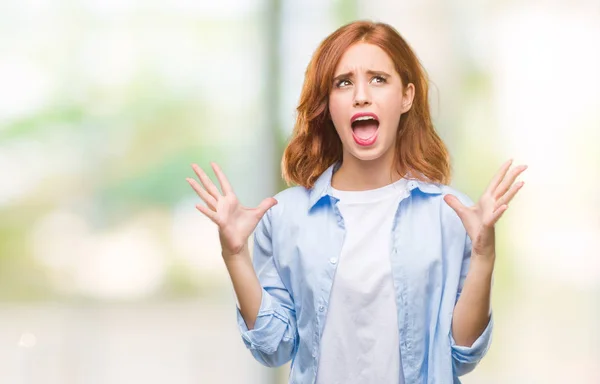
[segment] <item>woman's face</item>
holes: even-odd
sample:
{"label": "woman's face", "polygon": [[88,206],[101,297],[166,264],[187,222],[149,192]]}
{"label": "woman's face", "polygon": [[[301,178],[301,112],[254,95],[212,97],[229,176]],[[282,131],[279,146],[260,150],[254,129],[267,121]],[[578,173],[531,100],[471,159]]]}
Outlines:
{"label": "woman's face", "polygon": [[360,160],[374,160],[394,151],[396,138],[401,114],[406,112],[410,109],[414,95],[414,84],[403,85],[390,57],[380,47],[366,43],[356,43],[347,49],[335,70],[332,90],[329,96],[329,109],[333,123],[343,145],[344,157],[351,155]]}

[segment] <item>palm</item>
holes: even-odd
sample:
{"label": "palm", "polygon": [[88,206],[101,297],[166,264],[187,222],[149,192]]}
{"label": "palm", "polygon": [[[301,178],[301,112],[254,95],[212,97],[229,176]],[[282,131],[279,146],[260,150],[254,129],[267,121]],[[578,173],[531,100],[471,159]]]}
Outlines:
{"label": "palm", "polygon": [[473,252],[480,255],[490,255],[494,253],[495,241],[495,235],[494,226],[503,214],[508,208],[508,204],[524,184],[524,182],[514,183],[517,176],[523,172],[527,167],[522,165],[514,168],[509,172],[512,160],[505,163],[498,172],[478,202],[473,207],[465,207],[454,195],[446,195],[444,199],[455,211],[463,223],[473,245]]}
{"label": "palm", "polygon": [[275,199],[269,198],[262,201],[257,208],[247,208],[240,204],[227,179],[218,166],[213,162],[212,166],[219,181],[224,194],[221,194],[201,168],[194,164],[193,168],[204,188],[193,179],[187,179],[190,184],[207,206],[199,205],[195,206],[219,227],[219,235],[223,250],[223,255],[229,255],[238,254],[247,243],[248,239],[267,210],[277,203]]}
{"label": "palm", "polygon": [[232,253],[237,253],[243,246],[256,227],[262,215],[256,208],[254,209],[243,207],[234,196],[233,198],[224,198],[218,201],[217,208],[217,215],[216,222],[219,227],[219,233],[222,243],[227,246]]}

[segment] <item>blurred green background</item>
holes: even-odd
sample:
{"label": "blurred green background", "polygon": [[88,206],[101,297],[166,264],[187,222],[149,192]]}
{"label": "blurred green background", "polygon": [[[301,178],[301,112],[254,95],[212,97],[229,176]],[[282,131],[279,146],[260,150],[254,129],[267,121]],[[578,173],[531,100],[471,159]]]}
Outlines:
{"label": "blurred green background", "polygon": [[600,383],[600,152],[600,4],[594,0],[565,3],[550,1],[431,1],[341,0],[319,1],[266,0],[176,1],[57,0],[25,1],[0,1],[0,383],[286,383],[288,367],[272,370],[260,366],[244,348],[235,323],[235,301],[220,254],[216,228],[193,207],[199,201],[186,182],[193,161],[208,169],[209,160],[220,163],[244,205],[254,205],[284,188],[280,175],[281,153],[290,134],[306,65],[320,41],[340,25],[359,18],[389,22],[408,40],[429,72],[434,123],[452,153],[453,185],[476,200],[502,162],[509,157],[529,165],[525,187],[498,226],[498,256],[494,289],[495,331],[493,347],[478,369],[465,377],[464,383]]}

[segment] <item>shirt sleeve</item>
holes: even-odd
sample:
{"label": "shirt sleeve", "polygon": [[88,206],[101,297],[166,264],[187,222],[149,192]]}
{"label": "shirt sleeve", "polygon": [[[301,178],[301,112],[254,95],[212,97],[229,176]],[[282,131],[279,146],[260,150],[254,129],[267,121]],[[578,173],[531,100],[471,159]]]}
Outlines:
{"label": "shirt sleeve", "polygon": [[[462,376],[472,371],[486,354],[491,344],[493,327],[493,312],[486,327],[482,333],[470,347],[462,346],[457,345],[453,337],[450,331],[451,349],[454,371],[457,376]],[[471,239],[466,234],[465,248],[458,291],[456,301],[460,295],[469,269],[472,247]]]}
{"label": "shirt sleeve", "polygon": [[238,324],[244,344],[250,351],[256,360],[265,366],[272,367],[280,366],[291,360],[295,351],[298,337],[295,311],[292,298],[282,281],[273,258],[273,249],[271,235],[271,209],[263,216],[256,229],[254,234],[253,265],[262,287],[262,296],[260,308],[253,329],[249,330],[238,307],[237,312],[237,318]]}

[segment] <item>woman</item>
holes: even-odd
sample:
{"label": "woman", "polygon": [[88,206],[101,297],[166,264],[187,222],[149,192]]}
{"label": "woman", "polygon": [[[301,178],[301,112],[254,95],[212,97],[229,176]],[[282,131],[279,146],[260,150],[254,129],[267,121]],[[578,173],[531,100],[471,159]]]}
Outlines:
{"label": "woman", "polygon": [[[252,209],[241,206],[224,174],[215,163],[211,164],[221,186],[222,195],[198,165],[192,165],[203,186],[192,179],[187,180],[205,203],[196,207],[218,225],[224,260],[238,298],[238,318],[243,340],[255,358],[266,366],[278,366],[292,360],[289,383],[451,383],[474,368],[489,348],[493,323],[490,304],[491,281],[495,258],[494,226],[524,182],[514,182],[526,166],[511,167],[511,160],[501,167],[476,205],[468,197],[449,187],[450,168],[448,151],[431,124],[427,79],[418,59],[403,38],[390,25],[360,21],[341,27],[322,42],[308,66],[299,104],[297,122],[281,163],[285,180],[298,186],[287,189]],[[254,232],[253,260],[249,256],[248,237]]]}

